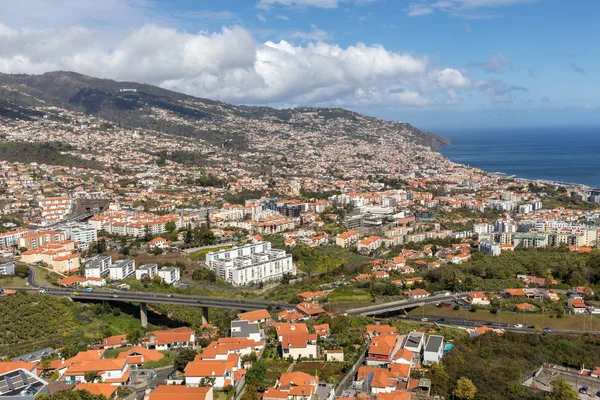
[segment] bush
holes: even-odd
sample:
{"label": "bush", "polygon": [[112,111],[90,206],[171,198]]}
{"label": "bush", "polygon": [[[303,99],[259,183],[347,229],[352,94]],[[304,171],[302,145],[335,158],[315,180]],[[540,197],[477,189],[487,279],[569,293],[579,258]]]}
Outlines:
{"label": "bush", "polygon": [[458,311],[460,308],[460,306],[456,304],[456,305],[453,306],[453,310]]}

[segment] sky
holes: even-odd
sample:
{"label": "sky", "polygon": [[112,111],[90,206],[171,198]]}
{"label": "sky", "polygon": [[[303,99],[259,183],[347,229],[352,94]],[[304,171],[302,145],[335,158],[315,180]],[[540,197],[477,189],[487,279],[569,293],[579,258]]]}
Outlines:
{"label": "sky", "polygon": [[386,119],[405,121],[421,128],[440,131],[452,129],[498,127],[600,125],[600,0],[187,0],[0,0],[0,73],[42,73],[55,70],[71,70],[92,76],[148,83],[200,97],[241,104],[293,107],[299,106],[342,107]]}

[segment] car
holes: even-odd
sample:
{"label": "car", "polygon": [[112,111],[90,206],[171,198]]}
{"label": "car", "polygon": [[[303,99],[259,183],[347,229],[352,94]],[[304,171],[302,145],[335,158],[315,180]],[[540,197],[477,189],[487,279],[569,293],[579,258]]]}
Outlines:
{"label": "car", "polygon": [[447,320],[445,318],[442,318],[438,319],[438,322],[444,322]]}
{"label": "car", "polygon": [[535,325],[531,325],[531,326],[526,327],[529,329],[535,329]]}
{"label": "car", "polygon": [[168,294],[167,297],[172,298],[173,296],[173,294]]}
{"label": "car", "polygon": [[543,328],[543,334],[548,334],[552,332],[551,328],[545,327],[547,328]]}
{"label": "car", "polygon": [[599,390],[596,394],[597,397],[600,397],[600,392]]}
{"label": "car", "polygon": [[421,318],[421,322],[428,322],[428,318]]}
{"label": "car", "polygon": [[75,296],[80,294],[77,292],[73,292],[74,297]]}
{"label": "car", "polygon": [[486,326],[491,326],[494,324],[490,322],[483,324]]}
{"label": "car", "polygon": [[579,389],[579,393],[581,394],[585,394],[587,393],[589,388],[587,387],[589,386],[583,386]]}
{"label": "car", "polygon": [[88,287],[84,290],[87,292],[92,292],[93,290],[93,288],[89,287]]}
{"label": "car", "polygon": [[452,307],[452,303],[444,303],[444,305],[443,303],[444,307]]}
{"label": "car", "polygon": [[48,291],[45,289],[40,289],[39,292],[39,294],[44,294]]}
{"label": "car", "polygon": [[117,298],[120,296],[117,294],[113,294],[112,296],[113,298]]}
{"label": "car", "polygon": [[523,328],[523,325],[521,324],[515,324],[514,327],[517,328]]}

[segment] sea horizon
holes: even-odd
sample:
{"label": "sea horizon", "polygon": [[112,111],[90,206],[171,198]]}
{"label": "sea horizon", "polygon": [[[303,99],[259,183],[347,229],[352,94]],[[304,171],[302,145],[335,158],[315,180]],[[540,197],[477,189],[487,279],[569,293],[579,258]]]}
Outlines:
{"label": "sea horizon", "polygon": [[450,139],[450,145],[439,148],[438,152],[455,162],[484,170],[489,173],[501,173],[518,178],[574,184],[581,184],[592,187],[600,187],[600,126],[555,126],[551,127],[467,128],[462,130],[450,129],[435,132]]}

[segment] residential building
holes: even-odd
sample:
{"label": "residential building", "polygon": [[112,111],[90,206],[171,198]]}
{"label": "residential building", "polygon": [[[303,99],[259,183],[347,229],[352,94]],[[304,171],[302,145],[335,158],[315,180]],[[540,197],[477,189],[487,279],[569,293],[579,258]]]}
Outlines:
{"label": "residential building", "polygon": [[425,335],[421,332],[410,332],[406,338],[403,347],[419,357],[420,358],[424,348],[425,344]]}
{"label": "residential building", "polygon": [[119,359],[126,359],[129,365],[135,365],[140,366],[145,363],[151,361],[158,361],[164,357],[164,354],[159,351],[150,349],[143,347],[139,346],[135,346],[130,349],[122,352],[116,357]]}
{"label": "residential building", "polygon": [[341,247],[346,248],[350,247],[358,241],[359,237],[359,232],[355,230],[352,229],[337,235],[336,240],[336,244]]}
{"label": "residential building", "polygon": [[5,399],[34,400],[38,394],[49,394],[48,386],[48,382],[37,376],[36,373],[24,368],[17,368],[6,370],[3,367],[0,371],[0,399]]}
{"label": "residential building", "polygon": [[231,323],[231,338],[245,338],[256,341],[261,341],[263,337],[263,332],[258,322],[249,322],[245,320],[232,320]]}
{"label": "residential building", "polygon": [[271,242],[259,242],[216,252],[211,252],[206,255],[206,265],[222,278],[235,285],[246,285],[261,282],[276,281],[281,279],[284,274],[296,275],[296,268],[292,261],[292,255],[287,253],[283,250],[277,250],[271,249]]}
{"label": "residential building", "polygon": [[160,385],[149,395],[147,400],[213,400],[213,388],[209,386],[192,387],[177,385]]}
{"label": "residential building", "polygon": [[72,208],[72,201],[70,198],[60,197],[55,197],[51,198],[43,198],[38,201],[38,205],[41,207],[42,211],[41,215],[44,223],[48,224],[58,222],[62,220],[71,212]]}
{"label": "residential building", "polygon": [[147,277],[151,279],[158,274],[158,265],[156,264],[145,264],[138,267],[135,271],[135,275],[137,280],[141,280],[142,278]]}
{"label": "residential building", "polygon": [[8,262],[0,264],[0,275],[14,275],[15,273],[15,263],[13,262]]}
{"label": "residential building", "polygon": [[394,333],[395,334],[382,334],[375,337],[372,340],[367,353],[366,364],[371,366],[378,365],[384,365],[389,364],[401,345],[400,336]]}
{"label": "residential building", "polygon": [[109,267],[109,275],[110,279],[115,280],[120,280],[125,279],[131,276],[135,273],[135,261],[130,259],[126,259],[124,260],[119,260],[114,264]]}
{"label": "residential building", "polygon": [[328,362],[344,362],[344,353],[342,349],[334,349],[330,350],[325,350],[324,353],[325,361]]}
{"label": "residential building", "polygon": [[30,229],[19,229],[17,230],[11,231],[0,234],[0,247],[17,247],[20,238],[26,235],[33,233]]}
{"label": "residential building", "polygon": [[86,278],[92,277],[99,278],[104,278],[108,276],[111,271],[109,269],[112,263],[111,256],[99,255],[94,257],[87,261],[84,265],[84,274]]}
{"label": "residential building", "polygon": [[241,313],[237,315],[238,319],[247,321],[250,323],[265,323],[271,320],[271,316],[267,310],[263,309],[264,310],[248,311],[250,312]]}
{"label": "residential building", "polygon": [[176,283],[180,281],[180,269],[176,267],[170,266],[165,266],[158,270],[158,275],[162,278],[164,282],[168,284],[172,284]]}
{"label": "residential building", "polygon": [[195,331],[187,327],[182,327],[161,331],[155,331],[148,333],[148,341],[143,343],[147,348],[162,351],[170,350],[171,348],[190,347],[195,346],[196,339],[195,335]]}
{"label": "residential building", "polygon": [[427,341],[423,355],[423,364],[439,363],[443,356],[444,348],[444,337],[436,335],[430,335]]}
{"label": "residential building", "polygon": [[45,230],[47,231],[42,231],[25,235],[18,238],[18,248],[26,248],[29,250],[37,249],[39,247],[52,243],[61,242],[66,239],[64,232],[57,231],[51,230]]}
{"label": "residential building", "polygon": [[478,251],[483,254],[489,254],[493,256],[500,256],[502,250],[500,244],[491,241],[491,240],[490,240],[485,239],[481,240],[478,246]]}
{"label": "residential building", "polygon": [[368,253],[377,249],[381,246],[382,242],[380,237],[376,236],[371,236],[358,242],[357,246],[357,250],[362,253]]}

